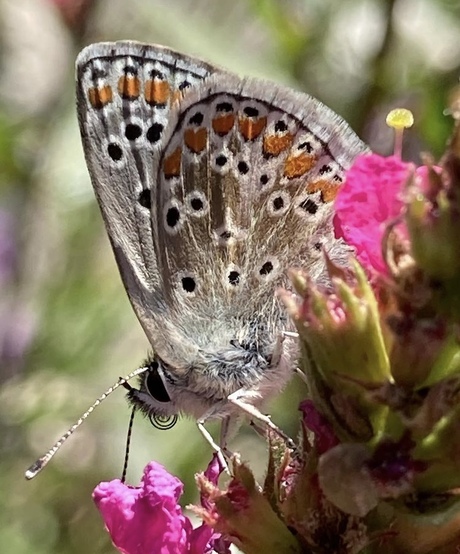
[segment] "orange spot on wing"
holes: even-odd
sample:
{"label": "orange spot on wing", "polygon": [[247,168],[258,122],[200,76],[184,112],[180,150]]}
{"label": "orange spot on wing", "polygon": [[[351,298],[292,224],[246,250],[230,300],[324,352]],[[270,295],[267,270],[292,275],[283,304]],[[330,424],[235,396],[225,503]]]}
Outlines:
{"label": "orange spot on wing", "polygon": [[129,75],[125,75],[119,78],[118,85],[118,92],[123,98],[132,100],[138,98],[140,93],[140,82],[138,77]]}
{"label": "orange spot on wing", "polygon": [[144,90],[145,100],[150,104],[155,105],[162,104],[166,104],[170,96],[170,87],[168,82],[155,79],[150,80],[146,81]]}
{"label": "orange spot on wing", "polygon": [[321,197],[324,203],[328,203],[333,201],[337,195],[340,188],[340,184],[332,182],[328,180],[324,179],[319,180],[315,181],[308,184],[306,189],[308,193],[313,193],[321,191]]}
{"label": "orange spot on wing", "polygon": [[208,133],[206,128],[203,127],[196,130],[192,129],[186,129],[184,133],[184,141],[186,145],[191,151],[195,153],[199,153],[203,151],[206,146]]}
{"label": "orange spot on wing", "polygon": [[299,177],[303,175],[313,167],[317,160],[316,156],[306,153],[300,153],[302,154],[292,155],[292,154],[286,159],[284,169],[284,175],[289,179]]}
{"label": "orange spot on wing", "polygon": [[163,166],[163,170],[165,178],[169,178],[176,177],[180,175],[182,150],[179,146],[173,153],[164,159]]}
{"label": "orange spot on wing", "polygon": [[263,153],[273,156],[278,156],[282,152],[289,148],[292,144],[294,136],[288,133],[280,136],[278,135],[269,135],[264,137],[263,144]]}
{"label": "orange spot on wing", "polygon": [[212,121],[212,128],[218,135],[222,136],[228,133],[233,127],[235,118],[234,114],[228,114],[223,116],[215,117]]}
{"label": "orange spot on wing", "polygon": [[100,87],[93,87],[88,90],[88,97],[89,101],[93,108],[100,109],[104,106],[112,102],[113,98],[112,88],[108,85]]}
{"label": "orange spot on wing", "polygon": [[267,121],[267,117],[261,117],[255,120],[247,117],[243,117],[239,119],[239,124],[240,132],[244,139],[249,141],[253,140],[259,136],[262,132],[266,126]]}

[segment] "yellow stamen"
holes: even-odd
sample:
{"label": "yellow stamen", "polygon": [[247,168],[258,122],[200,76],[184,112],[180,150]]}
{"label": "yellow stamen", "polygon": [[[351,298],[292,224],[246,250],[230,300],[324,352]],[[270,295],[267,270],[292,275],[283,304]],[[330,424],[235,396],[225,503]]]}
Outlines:
{"label": "yellow stamen", "polygon": [[399,108],[390,111],[387,116],[386,121],[387,125],[396,129],[400,129],[409,128],[413,125],[414,121],[413,115],[411,111],[407,109]]}
{"label": "yellow stamen", "polygon": [[414,118],[411,111],[403,108],[399,108],[390,111],[387,116],[386,121],[387,125],[393,128],[395,133],[394,155],[401,159],[403,134],[405,128],[410,128],[414,122]]}

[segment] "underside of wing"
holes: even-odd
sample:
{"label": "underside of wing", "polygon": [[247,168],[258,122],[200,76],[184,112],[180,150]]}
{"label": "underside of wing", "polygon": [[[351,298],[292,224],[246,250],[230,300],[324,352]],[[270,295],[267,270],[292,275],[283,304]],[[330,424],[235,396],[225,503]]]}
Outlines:
{"label": "underside of wing", "polygon": [[165,132],[165,148],[158,166],[157,193],[152,209],[152,224],[156,241],[154,246],[162,278],[160,285],[180,327],[196,329],[196,334],[205,335],[209,318],[220,318],[223,326],[228,326],[234,314],[252,319],[255,310],[272,309],[275,288],[286,283],[286,270],[292,267],[305,267],[316,280],[325,280],[323,248],[335,259],[347,258],[347,249],[343,243],[334,239],[332,225],[332,205],[343,178],[344,171],[359,153],[367,152],[367,148],[340,117],[312,97],[257,79],[240,79],[228,75],[207,78],[184,98]]}
{"label": "underside of wing", "polygon": [[113,43],[101,43],[89,46],[80,53],[76,63],[77,79],[77,99],[80,128],[87,163],[95,191],[126,289],[142,324],[150,317],[145,311],[146,304],[153,312],[165,309],[159,289],[159,272],[152,233],[150,213],[159,157],[164,145],[164,134],[172,110],[185,93],[218,69],[204,62],[175,52],[164,47],[125,41]]}

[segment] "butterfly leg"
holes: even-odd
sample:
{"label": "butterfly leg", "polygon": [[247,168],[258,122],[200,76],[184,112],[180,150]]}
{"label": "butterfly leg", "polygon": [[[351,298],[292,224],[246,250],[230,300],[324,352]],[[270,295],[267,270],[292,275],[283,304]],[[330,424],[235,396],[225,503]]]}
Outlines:
{"label": "butterfly leg", "polygon": [[219,444],[222,451],[225,455],[227,459],[232,457],[233,453],[228,450],[227,446],[227,442],[231,433],[232,427],[231,422],[232,424],[232,419],[229,415],[222,420],[220,431],[220,435]]}
{"label": "butterfly leg", "polygon": [[[227,462],[224,455],[224,449],[214,441],[214,439],[205,426],[205,422],[210,418],[205,415],[196,421],[199,430],[205,439],[212,448],[216,453],[218,457],[220,463],[224,469],[227,474],[231,474],[230,473]],[[222,439],[222,430],[221,432],[221,441]]]}
{"label": "butterfly leg", "polygon": [[286,444],[289,448],[294,449],[296,448],[294,441],[271,420],[270,416],[264,414],[247,400],[251,399],[254,395],[254,392],[241,389],[228,396],[228,400],[254,419],[262,423],[278,435]]}

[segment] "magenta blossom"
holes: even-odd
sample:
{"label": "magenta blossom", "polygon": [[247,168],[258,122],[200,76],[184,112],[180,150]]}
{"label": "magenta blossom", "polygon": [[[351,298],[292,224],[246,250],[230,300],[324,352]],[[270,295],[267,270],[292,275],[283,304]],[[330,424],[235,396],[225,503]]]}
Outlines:
{"label": "magenta blossom", "polygon": [[[140,486],[134,487],[126,485],[118,479],[108,482],[100,483],[93,492],[93,498],[102,515],[115,547],[124,554],[207,554],[212,551],[213,543],[221,538],[205,523],[194,530],[190,520],[183,513],[178,501],[183,491],[183,485],[179,479],[169,474],[164,467],[154,461],[146,466]],[[218,463],[215,456],[204,475],[216,483],[222,468],[215,467]]]}
{"label": "magenta blossom", "polygon": [[371,273],[386,273],[386,268],[382,254],[382,240],[386,224],[401,214],[403,207],[402,190],[414,166],[401,160],[395,156],[385,158],[375,154],[366,154],[358,157],[351,168],[346,172],[346,180],[339,192],[335,202],[335,212],[334,225],[336,237],[344,239],[347,244],[355,247],[357,260]]}

